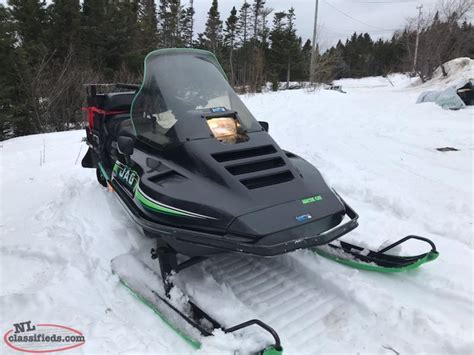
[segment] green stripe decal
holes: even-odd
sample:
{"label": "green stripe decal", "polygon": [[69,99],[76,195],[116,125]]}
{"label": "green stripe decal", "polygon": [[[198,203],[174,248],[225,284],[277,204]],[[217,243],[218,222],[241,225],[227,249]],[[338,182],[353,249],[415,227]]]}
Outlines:
{"label": "green stripe decal", "polygon": [[439,252],[431,251],[422,258],[411,264],[397,268],[395,267],[385,267],[377,265],[366,263],[359,261],[342,258],[327,252],[321,250],[315,247],[312,251],[324,257],[348,266],[355,268],[369,271],[373,271],[385,273],[393,273],[406,271],[411,270],[417,268],[423,264],[434,260],[439,256]]}
{"label": "green stripe decal", "polygon": [[158,307],[151,302],[142,295],[136,291],[131,288],[126,282],[120,279],[121,284],[125,286],[133,295],[145,305],[154,311],[170,328],[174,331],[186,342],[195,349],[201,349],[201,343],[182,331],[178,328],[168,319],[161,312]]}
{"label": "green stripe decal", "polygon": [[144,207],[156,212],[167,214],[169,215],[180,216],[192,217],[192,216],[185,213],[168,208],[157,204],[153,202],[148,199],[141,193],[140,189],[137,188],[135,191],[135,197]]}

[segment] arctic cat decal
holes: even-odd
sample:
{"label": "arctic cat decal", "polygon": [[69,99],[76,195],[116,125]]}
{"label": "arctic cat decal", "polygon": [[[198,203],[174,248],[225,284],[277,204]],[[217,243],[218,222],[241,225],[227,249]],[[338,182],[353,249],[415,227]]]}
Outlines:
{"label": "arctic cat decal", "polygon": [[303,215],[298,216],[297,215],[296,220],[300,222],[306,221],[312,219],[312,216],[309,214],[305,214]]}
{"label": "arctic cat decal", "polygon": [[323,199],[321,195],[316,195],[318,196],[314,196],[303,199],[300,201],[304,204],[307,204],[315,202],[320,201]]}
{"label": "arctic cat decal", "polygon": [[124,183],[126,187],[132,191],[134,191],[136,185],[139,179],[138,173],[137,172],[126,165],[118,161],[117,161],[113,169],[114,176],[123,183]]}

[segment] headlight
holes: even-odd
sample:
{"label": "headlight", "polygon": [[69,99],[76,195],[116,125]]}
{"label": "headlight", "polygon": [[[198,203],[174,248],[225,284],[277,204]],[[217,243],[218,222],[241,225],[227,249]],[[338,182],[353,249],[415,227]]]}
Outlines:
{"label": "headlight", "polygon": [[228,117],[224,117],[222,118],[215,118],[207,120],[209,127],[213,134],[215,138],[221,141],[228,142],[234,142],[237,138],[237,132],[238,134],[236,119]]}

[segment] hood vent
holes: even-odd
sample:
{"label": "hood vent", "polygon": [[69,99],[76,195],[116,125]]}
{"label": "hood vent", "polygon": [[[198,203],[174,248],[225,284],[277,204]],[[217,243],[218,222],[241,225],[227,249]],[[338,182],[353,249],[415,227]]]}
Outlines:
{"label": "hood vent", "polygon": [[293,174],[288,170],[283,172],[250,178],[240,180],[242,184],[243,184],[249,189],[255,189],[267,186],[274,185],[293,180],[294,178]]}
{"label": "hood vent", "polygon": [[240,180],[240,182],[250,190],[278,184],[293,180],[294,176],[288,168],[285,169],[286,163],[281,155],[273,145],[266,145],[247,149],[235,150],[212,154],[213,158],[218,162],[223,164],[228,172]]}
{"label": "hood vent", "polygon": [[283,159],[279,157],[273,158],[263,160],[248,162],[247,163],[235,164],[230,166],[226,166],[226,168],[231,174],[236,175],[246,174],[266,170],[281,167],[285,165],[285,163]]}
{"label": "hood vent", "polygon": [[224,162],[242,159],[260,156],[269,154],[276,153],[276,149],[271,145],[267,145],[248,149],[236,150],[225,152],[212,154],[214,159],[219,162]]}

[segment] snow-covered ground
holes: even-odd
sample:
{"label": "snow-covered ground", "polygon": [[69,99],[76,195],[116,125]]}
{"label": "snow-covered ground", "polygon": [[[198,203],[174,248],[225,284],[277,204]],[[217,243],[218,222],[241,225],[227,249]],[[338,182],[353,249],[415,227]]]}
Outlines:
{"label": "snow-covered ground", "polygon": [[[267,322],[280,333],[286,354],[471,354],[474,348],[473,231],[473,196],[474,107],[458,111],[446,111],[432,103],[416,105],[416,98],[425,87],[414,86],[408,78],[396,74],[388,79],[376,78],[338,81],[347,94],[323,90],[312,92],[301,90],[245,96],[244,100],[256,117],[270,122],[270,132],[283,148],[293,151],[312,162],[360,215],[360,227],[344,238],[376,248],[384,242],[410,234],[429,236],[437,245],[441,255],[436,261],[404,274],[379,274],[355,270],[303,251],[268,259],[238,256],[215,258],[182,273],[182,280],[187,282],[186,290],[197,299],[214,307],[213,311],[231,323],[255,317]],[[0,221],[1,286],[0,290],[1,328],[5,332],[16,322],[30,320],[34,323],[64,324],[82,331],[86,338],[85,345],[69,352],[89,354],[120,353],[189,354],[193,351],[152,312],[133,298],[111,273],[110,260],[117,255],[141,248],[147,240],[129,219],[112,194],[97,184],[94,171],[81,168],[80,161],[86,150],[82,130],[17,138],[0,143],[1,190]],[[220,337],[204,343],[201,354],[229,354],[229,344],[219,344]],[[410,242],[399,253],[411,254],[425,251],[425,246]],[[440,152],[435,149],[448,146],[460,149],[452,152]],[[0,353],[15,352],[2,343]]]}

